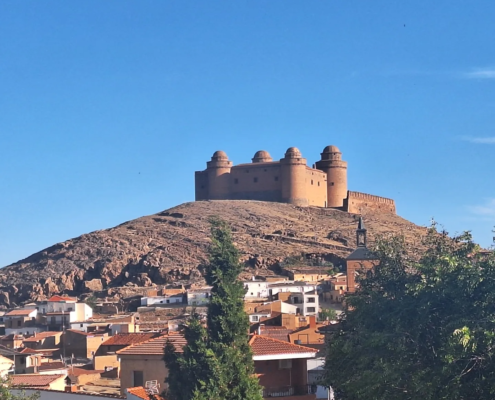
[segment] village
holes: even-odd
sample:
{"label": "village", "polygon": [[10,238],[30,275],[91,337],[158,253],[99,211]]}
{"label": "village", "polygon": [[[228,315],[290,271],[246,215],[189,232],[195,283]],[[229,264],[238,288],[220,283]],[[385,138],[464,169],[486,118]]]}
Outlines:
{"label": "village", "polygon": [[[178,287],[165,286],[148,290],[146,295],[124,299],[125,306],[120,308],[112,301],[89,303],[64,295],[55,295],[45,301],[30,303],[22,307],[4,311],[0,317],[0,375],[4,378],[10,376],[13,386],[40,393],[41,399],[81,399],[80,395],[91,395],[92,400],[100,398],[150,399],[166,390],[164,380],[168,373],[163,359],[164,347],[169,340],[179,350],[186,342],[181,332],[193,312],[205,317],[211,293],[209,286],[182,285]],[[279,276],[264,277],[254,276],[243,283],[245,289],[244,306],[250,322],[249,343],[252,351],[255,370],[263,390],[263,397],[299,400],[330,399],[329,389],[319,384],[324,362],[326,337],[335,331],[345,293],[355,290],[355,277],[361,266],[371,266],[370,254],[367,250],[365,223],[360,218],[356,233],[356,250],[348,256],[344,272],[337,273],[328,267],[308,266],[286,267]]]}

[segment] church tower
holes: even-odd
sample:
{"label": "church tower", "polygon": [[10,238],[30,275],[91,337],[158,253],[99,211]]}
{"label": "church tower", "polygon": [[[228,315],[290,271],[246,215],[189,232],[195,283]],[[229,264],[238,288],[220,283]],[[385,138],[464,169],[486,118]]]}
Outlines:
{"label": "church tower", "polygon": [[316,168],[326,173],[327,175],[327,207],[343,207],[345,198],[347,197],[347,162],[342,160],[342,154],[336,146],[326,146],[321,155],[321,160],[316,163]]}

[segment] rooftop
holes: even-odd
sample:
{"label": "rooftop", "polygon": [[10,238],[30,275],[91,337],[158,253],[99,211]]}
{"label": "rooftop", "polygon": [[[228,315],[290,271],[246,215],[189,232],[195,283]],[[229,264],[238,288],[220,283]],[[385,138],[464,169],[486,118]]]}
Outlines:
{"label": "rooftop", "polygon": [[259,335],[255,335],[250,339],[249,343],[253,352],[253,359],[255,360],[283,359],[306,358],[314,358],[317,352],[315,349],[268,337]]}
{"label": "rooftop", "polygon": [[77,298],[70,297],[68,296],[63,296],[55,295],[53,296],[46,301],[51,302],[77,302]]}
{"label": "rooftop", "polygon": [[41,375],[39,374],[22,374],[18,375],[11,375],[11,381],[13,386],[32,387],[47,387],[53,382],[60,378],[65,378],[65,375],[61,374],[52,374],[54,375],[46,374]]}
{"label": "rooftop", "polygon": [[117,354],[122,355],[163,355],[165,346],[168,340],[176,347],[177,352],[182,352],[182,347],[188,343],[186,341],[183,335],[177,334],[170,334],[165,336],[161,336],[141,343],[131,345],[121,350],[117,351]]}
{"label": "rooftop", "polygon": [[158,335],[155,333],[119,333],[111,337],[101,344],[104,346],[109,346],[113,345],[118,346],[126,346],[141,343],[150,340]]}
{"label": "rooftop", "polygon": [[40,341],[49,337],[57,336],[61,336],[63,332],[49,331],[45,331],[47,332],[42,332],[38,333],[34,336],[32,336],[23,340],[23,342],[36,342]]}
{"label": "rooftop", "polygon": [[147,391],[144,387],[140,386],[140,387],[127,388],[127,392],[141,399],[146,400],[150,400],[154,399],[159,400],[165,400],[164,398],[158,395],[154,395],[153,397],[150,396]]}
{"label": "rooftop", "polygon": [[36,312],[36,309],[19,309],[15,310],[12,310],[6,313],[5,316],[29,316],[33,311]]}
{"label": "rooftop", "polygon": [[53,362],[49,362],[43,363],[38,367],[40,372],[41,371],[52,370],[65,369],[66,367],[64,363],[60,361],[57,361]]}

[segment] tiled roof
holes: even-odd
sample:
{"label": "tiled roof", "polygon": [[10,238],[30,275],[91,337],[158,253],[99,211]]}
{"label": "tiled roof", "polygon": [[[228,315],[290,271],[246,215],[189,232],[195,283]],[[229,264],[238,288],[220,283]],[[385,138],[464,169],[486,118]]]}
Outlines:
{"label": "tiled roof", "polygon": [[306,347],[275,339],[264,336],[258,335],[254,335],[249,342],[254,356],[286,355],[293,354],[295,355],[305,353],[312,353],[316,354],[316,351],[312,348]]}
{"label": "tiled roof", "polygon": [[141,343],[132,345],[116,352],[120,355],[162,355],[164,352],[164,348],[168,340],[173,344],[178,352],[182,352],[182,347],[187,343],[183,335],[177,334],[168,334],[170,335],[158,337]]}
{"label": "tiled roof", "polygon": [[77,376],[93,374],[100,374],[104,372],[103,370],[90,370],[82,368],[74,367],[70,367],[68,370],[68,375],[73,376]]}
{"label": "tiled roof", "polygon": [[287,342],[289,342],[289,335],[294,331],[283,326],[260,326],[260,335]]}
{"label": "tiled roof", "polygon": [[33,387],[44,387],[49,386],[49,384],[60,378],[64,378],[66,375],[58,374],[51,375],[29,374],[21,374],[19,375],[11,375],[12,386]]}
{"label": "tiled roof", "polygon": [[62,335],[63,332],[57,332],[47,331],[45,332],[41,332],[36,334],[36,336],[34,336],[24,339],[23,342],[37,342],[49,337],[57,336],[58,335]]}
{"label": "tiled roof", "polygon": [[37,351],[33,349],[28,348],[24,348],[21,352],[21,353],[26,354],[37,354]]}
{"label": "tiled roof", "polygon": [[120,346],[127,346],[133,344],[141,343],[151,339],[159,335],[153,333],[119,333],[111,337],[101,344],[107,346],[113,345]]}
{"label": "tiled roof", "polygon": [[36,309],[18,309],[16,310],[12,310],[6,313],[5,316],[27,316],[33,312],[34,310],[36,313]]}
{"label": "tiled roof", "polygon": [[166,399],[158,395],[154,395],[154,397],[151,397],[146,390],[146,389],[141,386],[140,387],[128,388],[127,387],[127,392],[141,399],[146,400],[156,399],[157,400],[166,400]]}
{"label": "tiled roof", "polygon": [[49,362],[43,363],[38,367],[39,369],[39,371],[56,370],[61,369],[65,369],[66,367],[64,363],[60,361],[55,361],[57,362]]}
{"label": "tiled roof", "polygon": [[73,302],[77,302],[77,298],[76,298],[65,296],[54,295],[46,301],[53,302],[59,302],[66,301]]}

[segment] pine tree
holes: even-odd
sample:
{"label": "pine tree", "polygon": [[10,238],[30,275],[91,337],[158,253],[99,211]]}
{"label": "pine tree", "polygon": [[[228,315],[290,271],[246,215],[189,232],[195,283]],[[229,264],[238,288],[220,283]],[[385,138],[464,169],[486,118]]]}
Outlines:
{"label": "pine tree", "polygon": [[206,268],[206,282],[212,286],[210,303],[208,307],[207,328],[203,327],[198,316],[194,315],[185,330],[185,335],[187,342],[183,353],[176,353],[174,348],[170,343],[165,350],[165,361],[169,371],[167,382],[169,386],[168,398],[172,400],[262,400],[261,389],[255,376],[251,350],[248,343],[249,322],[243,306],[243,298],[245,291],[242,283],[236,279],[242,270],[242,265],[239,261],[239,253],[234,245],[230,229],[225,222],[215,218],[211,220],[211,245],[209,251],[209,262]]}

